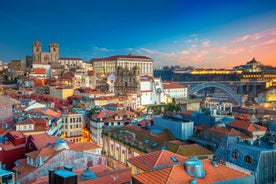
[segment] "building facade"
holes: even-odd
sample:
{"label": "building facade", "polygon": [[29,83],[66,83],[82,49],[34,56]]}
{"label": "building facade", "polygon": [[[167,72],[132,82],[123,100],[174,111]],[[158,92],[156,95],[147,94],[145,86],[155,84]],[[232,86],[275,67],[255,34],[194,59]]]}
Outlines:
{"label": "building facade", "polygon": [[82,129],[84,125],[84,118],[82,114],[79,114],[71,112],[64,113],[63,112],[61,116],[62,120],[63,127],[62,130],[62,134],[65,140],[73,142],[81,142],[82,136]]}
{"label": "building facade", "polygon": [[138,94],[139,97],[140,93],[140,71],[139,67],[135,66],[130,70],[127,68],[123,68],[119,66],[118,68],[117,66],[115,77],[116,80],[114,86],[114,90],[115,94],[136,93],[135,92]]}
{"label": "building facade", "polygon": [[132,54],[128,54],[130,55],[123,55],[111,56],[106,58],[92,59],[91,62],[93,63],[93,67],[95,71],[96,71],[98,76],[106,76],[112,73],[114,74],[116,70],[117,67],[119,66],[123,68],[128,68],[126,69],[131,70],[134,66],[138,66],[140,69],[140,75],[149,75],[153,76],[153,61],[151,58],[144,56],[136,56]]}
{"label": "building facade", "polygon": [[10,97],[5,96],[1,95],[0,96],[0,127],[6,127],[4,126],[11,127],[13,123],[12,120],[12,109],[13,105],[11,100]]}
{"label": "building facade", "polygon": [[55,42],[51,42],[49,46],[49,51],[47,52],[43,52],[42,49],[42,43],[38,41],[34,41],[36,42],[33,42],[33,64],[34,62],[41,63],[45,63],[58,62],[59,56],[59,45]]}

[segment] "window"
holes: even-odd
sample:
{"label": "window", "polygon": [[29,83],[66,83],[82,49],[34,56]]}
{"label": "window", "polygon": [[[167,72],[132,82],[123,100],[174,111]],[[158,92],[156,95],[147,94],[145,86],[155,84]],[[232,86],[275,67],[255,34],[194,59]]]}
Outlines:
{"label": "window", "polygon": [[171,156],[171,160],[174,162],[178,162],[177,158],[173,156]]}
{"label": "window", "polygon": [[250,164],[254,161],[253,160],[252,157],[248,156],[246,156],[245,159],[246,162]]}
{"label": "window", "polygon": [[238,154],[235,150],[235,152],[232,152],[232,157],[236,159],[238,158]]}
{"label": "window", "polygon": [[29,149],[32,149],[33,148],[33,144],[31,142],[29,145]]}

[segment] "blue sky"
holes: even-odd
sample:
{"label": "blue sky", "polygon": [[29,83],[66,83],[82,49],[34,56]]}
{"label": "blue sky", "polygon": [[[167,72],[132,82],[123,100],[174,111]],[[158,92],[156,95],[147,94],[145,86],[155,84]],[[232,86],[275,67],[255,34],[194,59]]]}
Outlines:
{"label": "blue sky", "polygon": [[137,55],[145,55],[153,58],[156,66],[171,65],[192,66],[210,68],[230,68],[236,65],[243,64],[255,57],[263,63],[275,66],[276,58],[273,54],[276,50],[276,0],[237,0],[225,1],[219,0],[215,1],[199,0],[111,0],[32,0],[19,1],[13,0],[0,0],[0,60],[8,62],[12,59],[25,59],[25,55],[32,55],[32,42],[38,40],[42,42],[44,51],[48,51],[48,44],[53,41],[60,43],[60,57],[78,57],[88,61],[93,58],[106,57],[113,55],[129,54],[131,52]]}

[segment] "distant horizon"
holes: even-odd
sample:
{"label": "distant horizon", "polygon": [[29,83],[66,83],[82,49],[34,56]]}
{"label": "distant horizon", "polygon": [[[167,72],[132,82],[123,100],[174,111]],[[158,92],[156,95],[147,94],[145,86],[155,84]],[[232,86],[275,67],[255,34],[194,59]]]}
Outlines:
{"label": "distant horizon", "polygon": [[264,65],[276,66],[276,10],[276,0],[246,0],[242,1],[230,0],[221,1],[213,0],[206,1],[200,0],[149,0],[133,0],[131,4],[126,0],[111,1],[107,0],[83,0],[79,1],[67,0],[42,0],[38,1],[29,0],[16,2],[6,1],[0,1],[0,60],[4,63],[8,63],[12,60],[25,59],[26,55],[32,56],[32,43],[37,40],[41,41],[44,53],[48,51],[48,44],[53,41],[57,42],[60,47],[60,57],[79,58],[89,62],[92,58],[102,58],[117,55],[126,55],[132,53],[153,58],[155,66],[177,65],[185,67],[190,66],[198,68],[221,68],[230,69],[236,66],[243,65],[254,57]]}

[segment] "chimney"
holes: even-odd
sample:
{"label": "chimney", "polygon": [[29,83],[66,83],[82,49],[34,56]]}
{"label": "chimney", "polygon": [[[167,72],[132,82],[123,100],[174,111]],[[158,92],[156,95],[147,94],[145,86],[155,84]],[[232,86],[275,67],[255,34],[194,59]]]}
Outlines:
{"label": "chimney", "polygon": [[54,175],[55,169],[53,168],[49,168],[48,170],[49,180],[49,184],[54,184],[55,183],[54,179]]}
{"label": "chimney", "polygon": [[65,165],[64,168],[65,170],[73,172],[72,171],[72,169],[73,167],[69,165]]}

